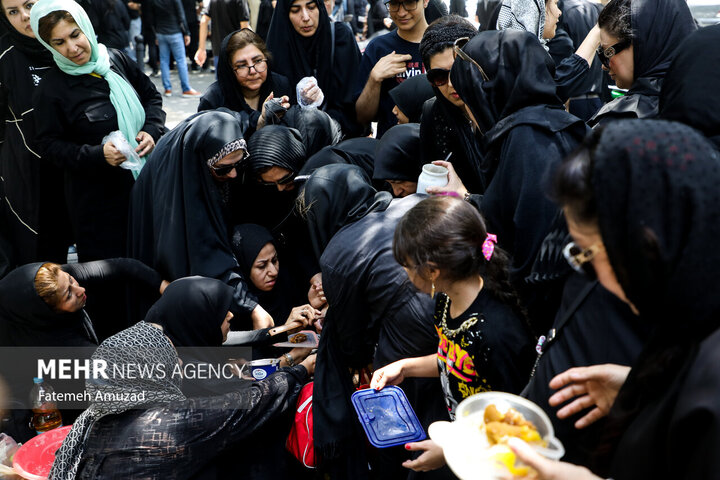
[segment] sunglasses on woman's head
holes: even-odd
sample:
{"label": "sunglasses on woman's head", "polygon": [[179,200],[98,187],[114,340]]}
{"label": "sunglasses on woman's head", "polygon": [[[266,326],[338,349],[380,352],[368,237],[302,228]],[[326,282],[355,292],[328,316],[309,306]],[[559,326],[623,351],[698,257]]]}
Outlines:
{"label": "sunglasses on woman's head", "polygon": [[592,279],[596,279],[596,273],[591,261],[604,247],[601,243],[597,243],[583,250],[573,242],[569,242],[563,249],[563,255],[569,264],[574,270],[587,276]]}
{"label": "sunglasses on woman's head", "polygon": [[456,40],[453,45],[453,58],[455,59],[459,56],[461,59],[471,63],[479,70],[482,77],[484,81],[489,81],[489,77],[485,73],[482,67],[473,59],[466,53],[462,49],[468,42],[470,40],[469,37],[461,37]]}
{"label": "sunglasses on woman's head", "polygon": [[597,47],[596,53],[602,65],[609,69],[609,62],[612,57],[632,45],[632,39],[626,39],[611,46],[604,49],[601,45]]}
{"label": "sunglasses on woman's head", "polygon": [[428,71],[426,75],[427,79],[430,83],[432,85],[436,87],[441,87],[447,84],[449,76],[450,70],[446,69],[439,68],[435,68]]}

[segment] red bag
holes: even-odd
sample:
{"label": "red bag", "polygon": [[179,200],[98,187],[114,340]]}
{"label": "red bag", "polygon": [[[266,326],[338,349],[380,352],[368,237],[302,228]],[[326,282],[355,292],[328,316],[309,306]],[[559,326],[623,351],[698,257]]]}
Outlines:
{"label": "red bag", "polygon": [[313,426],[312,401],[313,395],[313,382],[310,382],[301,389],[297,402],[295,419],[286,443],[287,450],[291,453],[306,467],[311,468],[315,468],[317,464],[314,449]]}

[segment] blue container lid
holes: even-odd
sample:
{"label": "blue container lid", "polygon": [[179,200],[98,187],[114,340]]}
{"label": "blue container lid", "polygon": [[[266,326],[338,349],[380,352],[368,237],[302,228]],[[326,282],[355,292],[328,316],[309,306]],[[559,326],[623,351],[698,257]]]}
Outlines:
{"label": "blue container lid", "polygon": [[415,413],[402,389],[395,386],[388,386],[379,391],[372,389],[359,390],[352,394],[351,400],[361,423],[371,444],[379,448],[384,448],[422,440],[427,437]]}

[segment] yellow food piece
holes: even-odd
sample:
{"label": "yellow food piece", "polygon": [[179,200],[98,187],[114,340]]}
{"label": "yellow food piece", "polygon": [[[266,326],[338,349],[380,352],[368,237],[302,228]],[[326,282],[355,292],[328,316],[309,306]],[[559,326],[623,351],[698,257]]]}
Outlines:
{"label": "yellow food piece", "polygon": [[531,472],[531,468],[527,466],[515,466],[516,458],[514,452],[505,446],[496,446],[497,452],[490,457],[496,464],[496,469],[507,469],[514,477],[525,477]]}
{"label": "yellow food piece", "polygon": [[486,433],[490,444],[494,445],[502,442],[505,437],[517,437],[528,443],[540,444],[545,446],[546,444],[540,435],[536,427],[531,422],[527,420],[516,410],[511,408],[504,414],[498,411],[495,405],[491,404],[486,407],[484,414],[484,418]]}
{"label": "yellow food piece", "polygon": [[494,444],[500,443],[504,437],[517,437],[528,443],[544,443],[537,430],[526,425],[519,426],[515,425],[510,425],[503,422],[491,422],[486,424],[486,434],[491,445]]}

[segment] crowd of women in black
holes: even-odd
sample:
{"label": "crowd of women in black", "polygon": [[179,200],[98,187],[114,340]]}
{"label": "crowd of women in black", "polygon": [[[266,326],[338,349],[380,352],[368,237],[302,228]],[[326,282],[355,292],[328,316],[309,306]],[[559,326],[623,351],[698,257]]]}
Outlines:
{"label": "crowd of women in black", "polygon": [[[349,27],[331,21],[323,1],[277,0],[266,41],[247,28],[230,33],[221,44],[216,80],[201,97],[197,112],[168,132],[160,92],[124,53],[99,43],[87,13],[73,0],[2,0],[0,51],[0,104],[4,117],[0,164],[1,221],[0,342],[4,347],[91,346],[98,361],[172,365],[227,361],[229,344],[249,345],[255,358],[275,358],[280,370],[263,380],[236,378],[210,382],[174,379],[87,381],[88,392],[145,391],[146,400],[92,401],[85,411],[63,411],[73,428],[58,452],[49,478],[365,478],[455,478],[432,439],[381,450],[367,447],[349,396],[365,382],[375,389],[400,384],[425,428],[434,421],[454,419],[457,403],[478,392],[501,391],[524,395],[547,412],[567,452],[562,462],[546,460],[521,441],[510,444],[517,457],[546,479],[616,478],[715,478],[717,467],[720,383],[716,367],[720,308],[714,289],[720,269],[715,241],[720,223],[720,124],[718,98],[720,26],[698,30],[684,0],[610,0],[601,10],[570,0],[499,1],[490,31],[449,14],[428,23],[431,2],[389,0],[386,7],[397,29],[367,46],[373,61],[362,56]],[[313,376],[315,471],[306,468],[284,450],[299,390]],[[1,428],[21,441],[29,438],[28,411],[15,403],[30,387],[11,383]],[[274,348],[276,327],[285,324],[320,332],[318,350]],[[448,168],[448,184],[415,194],[422,165],[430,162]],[[384,128],[375,139],[366,118],[372,111]],[[65,264],[69,244],[76,245],[79,264]],[[623,96],[605,98],[608,80]],[[396,44],[417,52],[382,51]]]}

